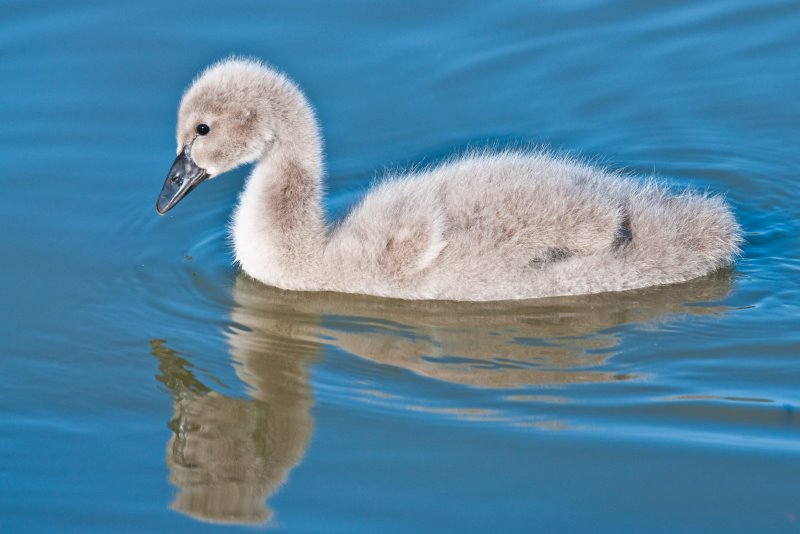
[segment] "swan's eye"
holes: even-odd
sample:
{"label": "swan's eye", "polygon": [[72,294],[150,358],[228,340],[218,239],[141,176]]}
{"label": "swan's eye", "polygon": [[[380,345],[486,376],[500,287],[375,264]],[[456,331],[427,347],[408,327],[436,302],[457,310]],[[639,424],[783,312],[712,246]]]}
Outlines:
{"label": "swan's eye", "polygon": [[209,126],[205,124],[199,124],[196,128],[196,130],[199,135],[203,136],[208,134],[210,130]]}

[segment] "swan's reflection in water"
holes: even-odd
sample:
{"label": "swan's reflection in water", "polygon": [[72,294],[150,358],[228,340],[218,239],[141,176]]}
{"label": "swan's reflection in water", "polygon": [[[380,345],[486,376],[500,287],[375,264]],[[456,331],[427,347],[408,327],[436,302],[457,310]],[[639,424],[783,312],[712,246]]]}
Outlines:
{"label": "swan's reflection in water", "polygon": [[171,481],[179,490],[171,506],[175,510],[206,521],[226,523],[264,523],[270,519],[271,512],[264,502],[285,480],[290,469],[302,459],[312,434],[311,402],[305,368],[306,361],[299,355],[286,354],[286,358],[273,358],[260,368],[265,372],[262,384],[275,386],[270,390],[257,390],[251,400],[229,397],[208,388],[193,375],[191,364],[159,340],[151,341],[153,354],[159,359],[161,373],[157,378],[172,391],[174,415],[169,424],[173,434],[167,446],[167,461]]}
{"label": "swan's reflection in water", "polygon": [[[436,302],[409,302],[339,294],[289,292],[266,287],[240,274],[233,290],[235,303],[226,337],[237,373],[251,388],[252,399],[231,398],[202,384],[192,371],[191,363],[161,340],[152,341],[152,352],[160,361],[160,380],[174,396],[173,436],[166,449],[171,482],[179,488],[171,507],[200,520],[230,523],[265,523],[272,517],[265,501],[277,490],[304,455],[312,434],[311,399],[308,366],[328,344],[362,358],[410,370],[414,373],[453,384],[496,389],[628,380],[636,376],[606,369],[622,334],[613,326],[654,321],[671,314],[711,314],[725,311],[718,301],[730,292],[732,274],[725,272],[679,285],[627,292],[523,302],[479,304]],[[508,399],[531,400],[535,395],[509,395]]]}

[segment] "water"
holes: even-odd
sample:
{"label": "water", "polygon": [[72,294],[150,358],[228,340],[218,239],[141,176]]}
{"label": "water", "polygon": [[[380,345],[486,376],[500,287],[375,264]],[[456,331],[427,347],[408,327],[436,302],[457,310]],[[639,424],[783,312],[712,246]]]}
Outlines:
{"label": "water", "polygon": [[[0,6],[0,131],[2,251],[0,346],[0,527],[4,532],[60,530],[214,530],[255,523],[277,531],[498,531],[795,532],[800,526],[800,299],[797,183],[800,166],[800,4],[791,0],[662,2],[605,1],[561,2],[293,2],[185,3],[166,0],[131,4],[92,2],[3,2]],[[154,201],[174,154],[174,114],[183,88],[203,66],[231,52],[264,57],[296,78],[316,106],[327,141],[328,209],[333,219],[343,214],[381,170],[434,161],[471,146],[545,144],[614,167],[726,194],[746,232],[747,243],[737,269],[678,286],[590,297],[485,305],[416,303],[329,294],[290,293],[260,286],[235,273],[224,227],[247,170],[204,184],[164,219],[155,215]]]}

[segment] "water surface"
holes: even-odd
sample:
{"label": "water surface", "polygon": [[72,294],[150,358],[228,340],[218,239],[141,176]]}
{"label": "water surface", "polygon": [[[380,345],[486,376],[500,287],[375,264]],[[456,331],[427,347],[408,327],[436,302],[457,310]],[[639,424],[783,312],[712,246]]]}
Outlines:
{"label": "water surface", "polygon": [[[800,135],[800,5],[793,1],[633,2],[629,0],[557,2],[241,2],[226,4],[166,0],[128,5],[97,2],[5,2],[0,5],[0,159],[3,163],[0,353],[0,527],[4,531],[232,529],[254,524],[278,531],[598,531],[792,532],[800,529],[800,318],[800,206],[797,201]],[[234,52],[267,59],[294,77],[315,104],[326,139],[330,219],[343,215],[382,171],[433,162],[469,147],[547,145],[619,169],[727,195],[747,235],[738,268],[688,283],[616,294],[492,304],[418,303],[355,296],[285,292],[257,284],[234,269],[224,228],[247,168],[203,185],[166,217],[155,216],[154,201],[174,154],[174,116],[183,88],[204,65]]]}

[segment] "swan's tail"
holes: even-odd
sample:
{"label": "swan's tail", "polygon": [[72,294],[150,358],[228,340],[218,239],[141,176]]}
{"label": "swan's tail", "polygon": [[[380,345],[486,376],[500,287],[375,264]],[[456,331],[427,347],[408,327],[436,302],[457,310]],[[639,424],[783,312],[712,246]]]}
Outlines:
{"label": "swan's tail", "polygon": [[625,290],[688,281],[732,264],[740,251],[741,230],[726,202],[720,197],[688,192],[675,195],[654,183],[640,189],[631,197],[626,199],[624,223],[610,250],[604,253],[571,258],[539,273],[537,283],[551,295],[583,294]]}
{"label": "swan's tail", "polygon": [[631,235],[625,250],[620,251],[625,265],[623,269],[623,282],[631,288],[657,284],[680,282],[699,277],[732,264],[740,252],[741,230],[729,206],[722,197],[690,192],[674,195],[655,184],[644,189],[630,200],[630,221]]}

